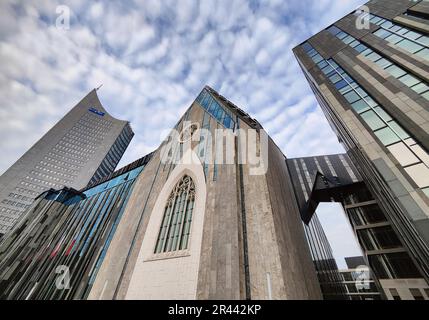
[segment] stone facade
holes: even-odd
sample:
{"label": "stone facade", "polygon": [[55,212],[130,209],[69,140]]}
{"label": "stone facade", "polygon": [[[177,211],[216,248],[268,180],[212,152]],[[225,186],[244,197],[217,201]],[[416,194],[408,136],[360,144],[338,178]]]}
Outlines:
{"label": "stone facade", "polygon": [[[252,175],[253,164],[239,163],[237,155],[231,164],[206,164],[183,165],[164,164],[161,160],[161,152],[167,141],[162,144],[137,180],[132,194],[89,296],[90,299],[264,299],[321,299],[321,293],[300,219],[299,213],[284,156],[272,140],[268,139],[268,171],[259,175]],[[194,210],[190,241],[190,246],[187,251],[158,256],[153,254],[166,199],[173,185],[184,173],[193,177],[196,187],[196,206]],[[264,135],[262,127],[231,103],[209,88],[205,88],[221,106],[234,113],[235,129],[257,129],[259,138]],[[209,128],[214,137],[215,129],[223,127],[214,117],[209,116],[209,124],[205,119],[207,112],[195,101],[175,127],[180,131],[186,120]],[[238,134],[231,134],[234,148],[241,148]],[[192,150],[198,145],[199,141],[192,141]],[[218,150],[212,139],[213,150]]]}

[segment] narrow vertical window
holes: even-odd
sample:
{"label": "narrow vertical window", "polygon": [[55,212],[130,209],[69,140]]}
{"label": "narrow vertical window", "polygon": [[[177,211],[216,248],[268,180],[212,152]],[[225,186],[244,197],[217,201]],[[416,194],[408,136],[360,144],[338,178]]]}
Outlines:
{"label": "narrow vertical window", "polygon": [[193,181],[190,176],[185,175],[175,186],[168,199],[165,207],[164,214],[157,241],[155,249],[155,253],[174,252],[172,251],[184,250],[188,248],[188,244],[195,198],[195,186]]}

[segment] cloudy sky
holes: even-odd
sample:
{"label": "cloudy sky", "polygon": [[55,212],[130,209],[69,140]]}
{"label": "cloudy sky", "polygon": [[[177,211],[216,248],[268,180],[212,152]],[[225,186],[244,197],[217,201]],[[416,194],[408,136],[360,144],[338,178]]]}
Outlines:
{"label": "cloudy sky", "polygon": [[[57,121],[90,90],[103,84],[99,92],[100,100],[114,117],[130,120],[136,134],[120,165],[130,162],[157,148],[166,129],[171,128],[205,85],[209,85],[259,120],[288,157],[336,153],[343,151],[325,119],[299,68],[291,50],[295,46],[362,4],[365,0],[203,0],[80,1],[67,1],[41,0],[34,1],[0,0],[0,137],[0,174],[9,167]],[[322,206],[320,214],[329,238],[337,241],[332,244],[337,259],[347,254],[359,254],[339,209],[331,206]],[[70,27],[64,29],[63,10],[70,10]]]}

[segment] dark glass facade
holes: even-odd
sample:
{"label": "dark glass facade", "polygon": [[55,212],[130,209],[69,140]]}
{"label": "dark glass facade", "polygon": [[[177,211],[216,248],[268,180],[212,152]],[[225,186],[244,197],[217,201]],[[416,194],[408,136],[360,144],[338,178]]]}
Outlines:
{"label": "dark glass facade", "polygon": [[0,246],[0,299],[82,299],[86,297],[90,290],[123,213],[136,179],[143,170],[152,155],[149,155],[121,169],[97,183],[86,189],[79,191],[67,188],[57,191],[52,189],[41,194],[31,206],[17,225],[3,240]]}
{"label": "dark glass facade", "polygon": [[323,296],[325,300],[346,300],[346,289],[344,285],[335,260],[331,248],[317,216],[316,214],[307,226],[304,223],[304,230],[316,271]]}
{"label": "dark glass facade", "polygon": [[351,195],[345,198],[343,204],[349,220],[369,264],[377,280],[384,279],[419,278],[423,277],[405,249],[400,239],[383,212],[368,192],[361,192],[359,196]]}
{"label": "dark glass facade", "polygon": [[89,183],[89,185],[94,183],[102,178],[107,176],[111,174],[115,169],[125,151],[132,139],[134,135],[130,125],[127,124],[122,131],[109,151],[92,178]]}
{"label": "dark glass facade", "polygon": [[[351,288],[345,287],[343,273],[339,274],[330,246],[315,212],[308,218],[308,212],[314,212],[319,202],[334,201],[341,203],[367,261],[364,264],[369,266],[374,278],[374,286],[380,287],[379,279],[410,279],[422,277],[387,218],[363,182],[358,172],[347,155],[335,155],[289,159],[288,163],[304,223],[304,228],[325,299],[350,299]],[[378,294],[377,298],[384,297]],[[322,174],[321,178],[318,174]]]}
{"label": "dark glass facade", "polygon": [[[318,277],[324,299],[344,300],[348,299],[347,294],[347,290],[340,273],[333,255],[332,250],[318,217],[316,213],[311,214],[308,220],[306,219],[307,213],[312,206],[317,207],[316,201],[312,198],[318,198],[315,194],[318,187],[325,187],[325,185],[334,186],[341,184],[349,184],[360,183],[361,179],[357,171],[351,164],[350,160],[347,155],[343,154],[333,155],[288,159],[287,162],[292,179],[298,204],[302,215],[304,229]],[[325,174],[319,182],[317,178],[318,174]]]}

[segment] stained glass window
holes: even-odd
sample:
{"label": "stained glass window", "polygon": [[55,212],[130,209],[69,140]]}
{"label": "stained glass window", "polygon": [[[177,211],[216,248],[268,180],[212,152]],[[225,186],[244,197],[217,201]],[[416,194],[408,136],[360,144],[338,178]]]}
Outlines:
{"label": "stained glass window", "polygon": [[190,176],[186,175],[176,184],[168,199],[165,207],[163,219],[159,233],[155,249],[155,253],[160,253],[177,251],[187,249],[190,235],[190,230],[195,199],[195,186],[193,181]]}

